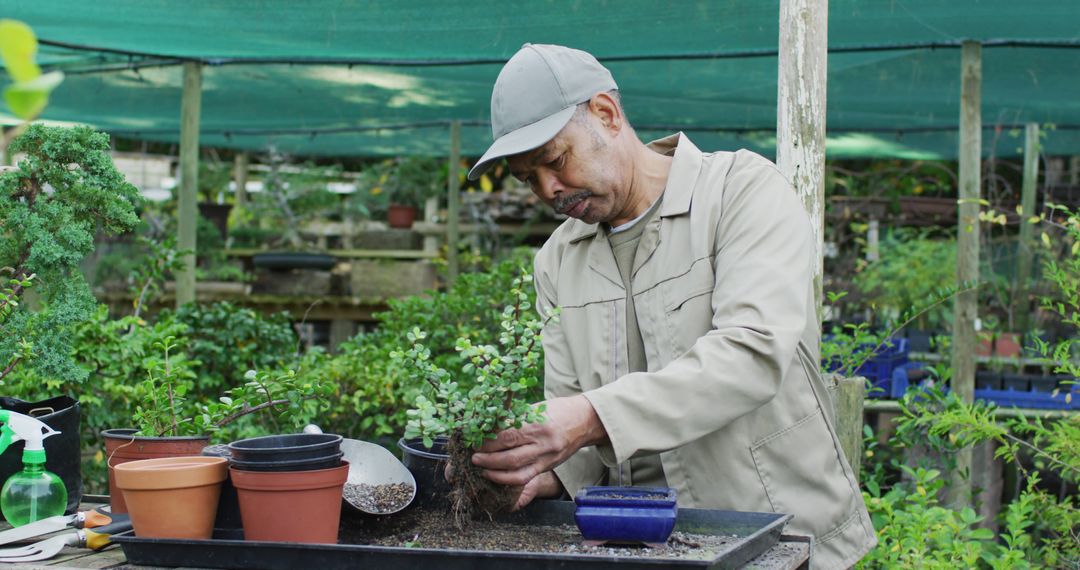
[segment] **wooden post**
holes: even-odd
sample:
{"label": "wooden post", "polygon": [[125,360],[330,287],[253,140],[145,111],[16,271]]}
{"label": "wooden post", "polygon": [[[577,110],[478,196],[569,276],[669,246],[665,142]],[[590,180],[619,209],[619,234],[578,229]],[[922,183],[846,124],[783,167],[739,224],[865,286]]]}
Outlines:
{"label": "wooden post", "polygon": [[460,184],[459,172],[460,164],[461,134],[461,124],[460,120],[451,121],[450,130],[451,146],[448,167],[447,247],[448,279],[447,287],[454,285],[459,272],[458,251],[459,236]]}
{"label": "wooden post", "polygon": [[1018,331],[1030,331],[1031,303],[1029,298],[1034,251],[1033,244],[1033,225],[1027,221],[1031,216],[1036,215],[1035,208],[1039,160],[1039,128],[1037,123],[1028,123],[1025,128],[1024,165],[1023,172],[1021,206],[1022,211],[1017,252],[1017,296],[1015,304],[1018,318]]}
{"label": "wooden post", "polygon": [[880,232],[879,221],[877,218],[871,218],[868,223],[867,238],[867,248],[866,257],[867,261],[878,261],[880,258],[880,241],[879,236]]}
{"label": "wooden post", "polygon": [[[969,283],[979,279],[979,222],[978,218],[981,183],[981,43],[966,40],[962,47],[962,79],[959,154],[959,191],[957,249],[957,283]],[[952,390],[965,402],[973,402],[976,332],[974,327],[977,316],[977,290],[966,290],[957,295],[954,307],[952,368]],[[957,469],[952,474],[951,503],[957,507],[968,504],[970,496],[971,449],[961,450],[957,457]]]}
{"label": "wooden post", "polygon": [[1072,156],[1070,159],[1070,172],[1069,176],[1071,185],[1080,185],[1080,156]]}
{"label": "wooden post", "polygon": [[179,223],[178,248],[190,251],[183,258],[183,266],[176,274],[176,307],[195,301],[195,282],[197,207],[197,189],[199,142],[199,130],[201,99],[201,64],[197,62],[185,62],[183,68],[183,87],[181,109],[180,160]]}
{"label": "wooden post", "polygon": [[828,0],[781,0],[780,7],[777,138],[776,149],[777,165],[802,199],[810,218],[814,234],[815,258],[813,269],[815,302],[819,322],[822,314],[823,237],[824,231],[824,185]]}
{"label": "wooden post", "polygon": [[844,377],[837,380],[836,400],[837,434],[844,453],[854,473],[855,479],[859,480],[863,441],[863,414],[866,385],[866,379],[862,377],[848,378]]}
{"label": "wooden post", "polygon": [[248,177],[248,171],[249,157],[247,152],[239,152],[235,155],[234,164],[234,169],[235,197],[234,202],[236,207],[240,208],[245,206],[248,198],[246,190],[246,185]]}
{"label": "wooden post", "polygon": [[[438,198],[433,196],[429,198],[425,201],[423,212],[423,223],[432,223],[436,221],[436,217],[438,212],[439,204]],[[438,248],[438,238],[433,235],[426,235],[423,239],[423,251],[427,254],[437,254]]]}

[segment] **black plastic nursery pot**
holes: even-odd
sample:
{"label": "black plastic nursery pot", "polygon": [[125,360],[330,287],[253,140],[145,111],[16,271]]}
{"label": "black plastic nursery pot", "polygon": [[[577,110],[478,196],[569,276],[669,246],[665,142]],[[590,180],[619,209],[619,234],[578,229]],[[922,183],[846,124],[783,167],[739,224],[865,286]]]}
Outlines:
{"label": "black plastic nursery pot", "polygon": [[[222,485],[214,526],[214,538],[243,540],[244,536],[237,492],[229,477],[226,477]],[[205,447],[202,452],[203,456],[231,458],[231,452],[226,444],[216,444]]]}
{"label": "black plastic nursery pot", "polygon": [[284,252],[267,252],[254,255],[252,261],[255,267],[277,270],[304,269],[329,270],[336,265],[337,260],[333,255],[315,253],[282,251]]}
{"label": "black plastic nursery pot", "polygon": [[445,477],[444,471],[449,458],[447,451],[448,437],[438,437],[434,439],[433,446],[429,448],[424,446],[421,438],[407,440],[403,437],[398,442],[398,446],[402,451],[402,462],[413,475],[417,486],[414,504],[425,505],[447,504],[450,486]]}
{"label": "black plastic nursery pot", "polygon": [[230,466],[243,471],[275,471],[279,472],[292,471],[305,471],[327,469],[338,467],[345,453],[340,452],[326,457],[316,458],[309,458],[294,460],[268,461],[242,461],[234,459],[230,460]]}
{"label": "black plastic nursery pot", "polygon": [[295,434],[265,436],[236,441],[229,444],[229,448],[233,461],[243,464],[293,462],[297,465],[307,461],[324,461],[333,458],[340,459],[342,454],[340,447],[342,436],[334,434],[314,434],[303,433]]}

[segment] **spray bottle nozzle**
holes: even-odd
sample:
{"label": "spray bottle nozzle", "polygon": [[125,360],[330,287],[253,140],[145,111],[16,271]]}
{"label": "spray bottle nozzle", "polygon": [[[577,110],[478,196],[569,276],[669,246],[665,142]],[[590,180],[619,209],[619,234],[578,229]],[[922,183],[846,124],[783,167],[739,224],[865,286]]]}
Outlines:
{"label": "spray bottle nozzle", "polygon": [[26,441],[23,457],[23,463],[45,463],[45,457],[43,445],[43,439],[60,433],[39,420],[22,414],[6,410],[0,410],[0,438],[0,454],[4,453],[10,444],[19,441]]}

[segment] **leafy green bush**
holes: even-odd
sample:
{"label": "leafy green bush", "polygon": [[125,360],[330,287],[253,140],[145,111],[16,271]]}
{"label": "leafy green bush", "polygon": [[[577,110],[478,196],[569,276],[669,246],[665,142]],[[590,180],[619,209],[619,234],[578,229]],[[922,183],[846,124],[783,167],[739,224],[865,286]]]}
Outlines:
{"label": "leafy green bush", "polygon": [[[1080,563],[1080,543],[1075,530],[1080,527],[1080,514],[1073,497],[1059,498],[1041,487],[1039,471],[1025,471],[1023,458],[1030,457],[1039,469],[1053,471],[1059,477],[1074,484],[1080,480],[1080,452],[1075,445],[1080,439],[1080,419],[1074,416],[1046,422],[1016,417],[1003,423],[996,422],[992,406],[979,402],[964,404],[954,395],[935,388],[909,393],[901,402],[902,415],[897,421],[897,432],[884,447],[871,439],[866,455],[875,457],[863,474],[864,497],[878,533],[879,545],[858,565],[864,568],[981,568],[1074,567]],[[1001,531],[996,535],[988,529],[973,528],[983,521],[969,507],[953,508],[940,504],[940,498],[948,484],[940,474],[956,470],[955,455],[961,449],[989,439],[997,442],[996,456],[1014,461],[1027,480],[1024,490],[1000,514]],[[913,466],[907,452],[919,446],[929,451]],[[891,477],[885,463],[901,474],[900,478]]]}
{"label": "leafy green bush", "polygon": [[[925,304],[927,299],[944,296],[939,293],[942,284],[955,283],[956,243],[954,238],[934,238],[928,233],[899,228],[888,233],[880,244],[880,258],[868,264],[855,278],[855,284],[864,295],[871,307],[883,320],[882,325],[895,324],[905,309]],[[950,320],[950,307],[937,307],[920,316],[918,323],[922,329],[943,328]]]}
{"label": "leafy green bush", "polygon": [[198,395],[204,397],[215,395],[224,388],[234,386],[240,382],[247,370],[254,369],[261,370],[278,368],[296,359],[297,337],[291,326],[291,316],[285,311],[266,316],[252,309],[238,306],[228,302],[218,302],[211,304],[187,304],[176,310],[163,312],[159,319],[173,319],[187,327],[182,336],[188,340],[183,346],[190,358],[199,362]]}

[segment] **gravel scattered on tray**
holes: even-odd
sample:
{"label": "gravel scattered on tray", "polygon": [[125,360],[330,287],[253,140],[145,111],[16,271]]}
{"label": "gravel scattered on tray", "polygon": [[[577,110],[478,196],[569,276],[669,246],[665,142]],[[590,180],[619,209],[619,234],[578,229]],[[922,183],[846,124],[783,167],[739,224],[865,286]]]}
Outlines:
{"label": "gravel scattered on tray", "polygon": [[343,497],[350,503],[367,512],[386,513],[398,511],[409,503],[413,495],[413,487],[405,483],[383,484],[377,485],[346,483],[343,492]]}

